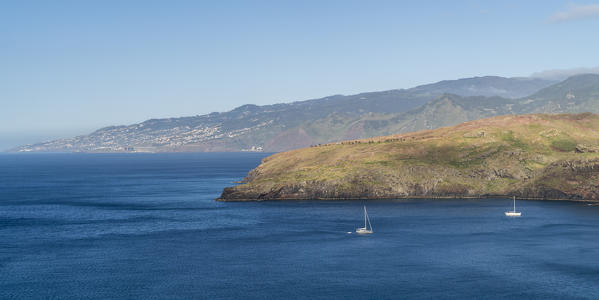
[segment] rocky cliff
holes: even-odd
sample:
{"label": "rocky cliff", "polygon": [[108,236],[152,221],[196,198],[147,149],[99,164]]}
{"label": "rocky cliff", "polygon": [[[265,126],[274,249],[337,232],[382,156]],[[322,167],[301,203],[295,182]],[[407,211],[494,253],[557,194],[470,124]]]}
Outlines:
{"label": "rocky cliff", "polygon": [[334,143],[275,154],[263,160],[262,164],[250,172],[242,184],[225,189],[218,200],[231,201],[304,199],[350,199],[428,197],[488,197],[514,195],[523,198],[586,200],[599,200],[599,115],[585,113],[552,115],[540,114],[512,116],[503,116],[463,123],[457,126],[375,138]]}

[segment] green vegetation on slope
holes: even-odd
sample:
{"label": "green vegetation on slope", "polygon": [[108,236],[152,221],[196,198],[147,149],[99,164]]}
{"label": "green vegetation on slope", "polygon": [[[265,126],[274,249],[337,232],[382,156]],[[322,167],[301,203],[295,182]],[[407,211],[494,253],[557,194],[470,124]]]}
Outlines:
{"label": "green vegetation on slope", "polygon": [[301,149],[277,154],[265,159],[261,165],[252,171],[246,179],[246,183],[224,190],[220,200],[315,199],[421,197],[434,197],[516,195],[522,197],[560,199],[599,199],[599,115],[587,113],[581,114],[504,116],[468,122],[456,126],[426,131],[361,140],[354,140]]}

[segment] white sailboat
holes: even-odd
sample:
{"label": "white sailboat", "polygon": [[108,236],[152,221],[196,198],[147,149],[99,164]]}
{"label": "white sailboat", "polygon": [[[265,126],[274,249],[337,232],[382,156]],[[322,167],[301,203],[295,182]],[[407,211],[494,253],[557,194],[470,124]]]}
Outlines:
{"label": "white sailboat", "polygon": [[[372,226],[369,219],[366,208],[364,205],[364,227],[361,228],[357,228],[356,231],[357,234],[372,234],[373,232]],[[368,228],[368,224],[370,228],[369,230]]]}
{"label": "white sailboat", "polygon": [[516,211],[515,196],[513,198],[513,211],[506,211],[505,214],[506,216],[515,217],[519,217],[521,216],[521,212],[518,212]]}

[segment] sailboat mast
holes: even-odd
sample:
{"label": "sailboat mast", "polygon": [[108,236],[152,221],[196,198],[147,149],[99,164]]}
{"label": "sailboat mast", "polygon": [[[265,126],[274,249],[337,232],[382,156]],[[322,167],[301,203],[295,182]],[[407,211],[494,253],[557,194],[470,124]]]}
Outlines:
{"label": "sailboat mast", "polygon": [[367,228],[367,212],[365,206],[364,207],[364,228]]}
{"label": "sailboat mast", "polygon": [[514,210],[513,209],[514,213],[516,211],[515,200],[515,196],[513,196],[513,200]]}

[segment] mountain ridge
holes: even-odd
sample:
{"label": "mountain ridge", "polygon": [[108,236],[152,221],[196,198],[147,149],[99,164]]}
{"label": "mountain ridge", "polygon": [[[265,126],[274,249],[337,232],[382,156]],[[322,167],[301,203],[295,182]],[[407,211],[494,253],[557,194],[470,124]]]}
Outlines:
{"label": "mountain ridge", "polygon": [[[421,128],[425,122],[410,121],[408,114],[448,92],[460,92],[465,95],[473,93],[505,93],[506,86],[513,86],[509,96],[517,96],[549,86],[555,82],[538,79],[520,78],[506,78],[494,76],[485,76],[439,82],[407,89],[369,92],[346,96],[336,95],[310,100],[260,106],[248,104],[236,108],[228,112],[212,113],[206,115],[174,118],[152,119],[136,124],[104,127],[87,135],[18,147],[11,150],[25,152],[35,151],[82,152],[157,152],[180,151],[264,151],[275,152],[351,138],[360,138],[409,131]],[[476,113],[465,114],[467,118],[455,118],[459,121],[481,117]],[[412,123],[417,125],[403,127],[391,122],[399,120],[404,123]],[[451,125],[448,120],[443,125]],[[434,122],[431,128],[439,125]]]}

